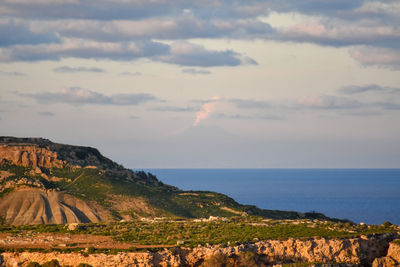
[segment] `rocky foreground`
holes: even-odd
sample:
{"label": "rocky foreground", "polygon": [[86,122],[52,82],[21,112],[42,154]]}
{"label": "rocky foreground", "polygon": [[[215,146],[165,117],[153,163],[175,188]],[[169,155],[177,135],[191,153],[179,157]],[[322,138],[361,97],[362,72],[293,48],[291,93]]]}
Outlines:
{"label": "rocky foreground", "polygon": [[328,266],[400,266],[400,245],[394,240],[400,236],[396,234],[379,234],[381,235],[362,236],[358,238],[338,239],[313,238],[303,240],[299,239],[273,240],[262,241],[251,244],[243,244],[236,246],[223,247],[219,246],[205,246],[194,248],[180,248],[166,249],[156,252],[119,253],[115,255],[100,254],[70,253],[9,252],[5,252],[0,255],[0,266],[26,266],[31,262],[37,262],[41,264],[52,260],[57,259],[61,266],[77,266],[82,263],[89,264],[93,266],[268,266],[292,263],[307,263],[332,264]]}

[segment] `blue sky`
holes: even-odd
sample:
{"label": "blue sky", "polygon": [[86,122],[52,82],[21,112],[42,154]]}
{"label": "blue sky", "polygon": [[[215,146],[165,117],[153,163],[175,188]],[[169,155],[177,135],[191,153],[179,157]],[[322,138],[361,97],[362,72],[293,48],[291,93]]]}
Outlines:
{"label": "blue sky", "polygon": [[247,1],[117,0],[2,0],[0,6],[0,135],[41,136],[56,142],[94,146],[106,155],[128,167],[137,168],[176,167],[239,168],[281,168],[400,167],[400,5],[399,1],[339,0],[335,1],[321,0],[290,1],[282,0]]}

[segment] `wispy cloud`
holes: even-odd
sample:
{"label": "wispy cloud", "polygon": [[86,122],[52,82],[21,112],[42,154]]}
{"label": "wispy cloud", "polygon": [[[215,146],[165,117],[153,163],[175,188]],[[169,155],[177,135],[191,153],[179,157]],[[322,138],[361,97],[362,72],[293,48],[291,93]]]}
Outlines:
{"label": "wispy cloud", "polygon": [[50,117],[55,115],[53,112],[45,111],[41,112],[38,112],[38,115],[42,116],[46,116]]}
{"label": "wispy cloud", "polygon": [[274,104],[269,101],[263,100],[248,99],[244,99],[232,98],[233,99],[229,99],[228,102],[232,103],[238,108],[250,109],[265,108],[269,108]]}
{"label": "wispy cloud", "polygon": [[362,107],[362,103],[357,100],[351,98],[334,96],[332,95],[321,95],[319,96],[312,96],[302,97],[297,100],[296,103],[298,107],[308,108],[321,109],[354,109]]}
{"label": "wispy cloud", "polygon": [[211,71],[202,69],[186,68],[187,69],[182,69],[182,73],[190,74],[195,75],[207,75],[212,73]]}
{"label": "wispy cloud", "polygon": [[355,110],[357,111],[346,112],[342,114],[344,115],[360,117],[373,117],[380,116],[384,115],[384,113],[380,111],[372,110]]}
{"label": "wispy cloud", "polygon": [[42,92],[33,94],[17,93],[22,96],[27,97],[34,99],[40,103],[46,103],[50,104],[55,103],[64,103],[78,105],[94,104],[101,105],[118,105],[122,106],[137,105],[148,102],[153,101],[160,101],[158,98],[150,94],[144,93],[120,94],[114,94],[110,96],[107,96],[97,92],[82,88],[78,87],[69,87],[65,88],[62,88],[59,92],[55,93],[51,92]]}
{"label": "wispy cloud", "polygon": [[15,76],[26,76],[26,74],[16,71],[0,71],[0,75]]}
{"label": "wispy cloud", "polygon": [[0,50],[0,61],[6,62],[13,61],[29,61],[54,60],[59,60],[65,58],[105,59],[120,61],[129,61],[141,58],[148,57],[150,58],[155,56],[168,54],[170,50],[169,46],[158,42],[148,41],[150,40],[129,43],[99,42],[80,40],[66,40],[62,43],[58,44],[48,44],[32,45],[14,46]]}
{"label": "wispy cloud", "polygon": [[221,99],[222,98],[218,96],[214,96],[206,103],[202,104],[201,110],[197,112],[196,113],[196,117],[194,123],[193,121],[193,126],[195,126],[199,125],[200,122],[208,117],[213,112],[214,112],[217,106],[217,105]]}
{"label": "wispy cloud", "polygon": [[213,117],[221,119],[225,119],[244,120],[284,120],[284,117],[279,115],[267,114],[255,116],[254,115],[234,114],[219,113],[215,113],[214,115],[213,113]]}
{"label": "wispy cloud", "polygon": [[105,71],[105,70],[100,68],[94,67],[75,67],[65,66],[61,66],[53,69],[54,72],[61,73],[76,73],[85,72],[104,73]]}
{"label": "wispy cloud", "polygon": [[[260,110],[265,110],[269,112],[281,111],[292,112],[298,110],[314,110],[316,109],[328,111],[353,111],[358,110],[362,113],[375,112],[378,110],[400,110],[400,105],[395,99],[391,100],[382,99],[381,101],[362,101],[349,95],[359,94],[371,91],[371,92],[375,92],[391,94],[396,94],[400,93],[399,88],[387,87],[376,85],[369,85],[365,86],[344,86],[337,91],[350,96],[326,95],[317,95],[305,96],[290,100],[270,100],[240,99],[236,98],[232,99],[225,99],[226,102],[232,104],[237,108],[247,110],[257,109]],[[276,119],[283,118],[279,114]],[[350,114],[350,112],[340,113],[343,114]],[[273,119],[275,115],[270,118]]]}
{"label": "wispy cloud", "polygon": [[383,108],[383,109],[388,110],[400,110],[400,104],[392,102],[374,102],[376,103],[372,103],[372,105]]}
{"label": "wispy cloud", "polygon": [[140,76],[143,74],[140,72],[121,72],[120,75],[129,76]]}
{"label": "wispy cloud", "polygon": [[400,93],[400,88],[389,87],[387,86],[383,86],[375,84],[372,84],[368,85],[361,85],[363,86],[357,85],[351,85],[345,86],[337,90],[341,93],[351,95],[355,94],[359,94],[369,92],[374,92],[394,94]]}
{"label": "wispy cloud", "polygon": [[198,111],[199,109],[200,108],[192,107],[187,107],[169,106],[162,106],[158,107],[155,107],[148,110],[154,111],[169,112],[189,112]]}
{"label": "wispy cloud", "polygon": [[[153,61],[184,66],[213,67],[214,66],[235,66],[252,64],[253,65],[258,63],[253,59],[231,50],[226,50],[220,51],[207,49],[203,46],[186,42],[176,42],[170,45],[149,40],[141,40],[136,42],[124,43],[87,41],[83,40],[68,40],[60,44],[49,44],[33,45],[15,46],[0,50],[0,62],[26,61],[31,62],[45,60],[58,60],[66,58],[105,59],[117,61],[130,61],[142,58],[147,58]],[[71,71],[68,67],[60,70]]]}
{"label": "wispy cloud", "polygon": [[357,47],[350,50],[350,56],[360,63],[361,65],[366,66],[374,66],[393,70],[397,71],[400,70],[400,49],[383,48],[367,47]]}
{"label": "wispy cloud", "polygon": [[184,66],[212,67],[215,66],[236,66],[246,64],[251,64],[255,65],[258,63],[256,61],[248,57],[242,55],[231,50],[218,51],[216,50],[209,50],[204,47],[200,45],[194,44],[187,42],[176,42],[171,45],[170,54],[166,55],[162,55],[155,58],[157,61]]}

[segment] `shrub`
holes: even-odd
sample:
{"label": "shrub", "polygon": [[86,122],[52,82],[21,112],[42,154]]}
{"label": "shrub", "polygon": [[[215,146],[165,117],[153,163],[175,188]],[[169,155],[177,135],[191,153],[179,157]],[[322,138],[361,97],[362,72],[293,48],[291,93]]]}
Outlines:
{"label": "shrub", "polygon": [[245,252],[240,252],[238,255],[238,262],[239,260],[238,266],[241,267],[255,267],[259,266],[256,262],[256,256],[253,252],[247,251]]}
{"label": "shrub", "polygon": [[95,253],[95,249],[96,250],[93,246],[90,246],[88,249],[87,253],[90,254],[91,254]]}
{"label": "shrub", "polygon": [[132,246],[128,248],[128,251],[131,252],[137,252],[138,251],[136,247],[134,246]]}
{"label": "shrub", "polygon": [[392,227],[392,223],[388,221],[385,222],[381,225],[386,228],[390,227],[391,225]]}
{"label": "shrub", "polygon": [[25,267],[41,267],[41,265],[37,262],[29,262],[27,266]]}
{"label": "shrub", "polygon": [[232,259],[226,256],[228,255],[222,254],[214,254],[206,259],[201,265],[201,267],[231,267],[235,266],[233,259]]}
{"label": "shrub", "polygon": [[42,265],[42,267],[61,267],[57,259],[53,259],[53,260],[47,262]]}

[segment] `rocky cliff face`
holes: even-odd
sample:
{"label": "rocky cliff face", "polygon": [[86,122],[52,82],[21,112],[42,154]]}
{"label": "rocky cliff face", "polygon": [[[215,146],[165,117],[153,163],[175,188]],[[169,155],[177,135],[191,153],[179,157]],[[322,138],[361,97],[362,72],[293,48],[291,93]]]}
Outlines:
{"label": "rocky cliff face", "polygon": [[[27,157],[32,165],[34,162],[35,154],[41,159],[43,154],[46,159],[50,160],[59,159],[58,163],[65,162],[73,166],[96,166],[102,169],[111,169],[120,170],[124,169],[122,166],[105,157],[96,149],[91,147],[67,145],[65,144],[54,143],[47,139],[41,138],[20,138],[4,136],[0,136],[0,146],[10,147],[9,150],[16,151],[10,155],[12,159],[18,159],[14,157],[21,151],[20,156],[21,158],[23,153],[24,161]],[[22,162],[21,159],[15,162],[18,166]],[[57,166],[49,166],[52,167],[59,167]],[[25,147],[27,151],[24,150]]]}
{"label": "rocky cliff face", "polygon": [[400,243],[396,242],[391,242],[386,256],[385,257],[377,258],[374,260],[372,266],[375,267],[381,267],[396,266],[400,266]]}
{"label": "rocky cliff face", "polygon": [[56,167],[60,168],[63,167],[64,161],[57,159],[57,153],[44,148],[39,147],[34,145],[4,145],[0,145],[0,160],[4,162],[5,161],[9,163],[26,167],[42,167],[49,168]]}
{"label": "rocky cliff face", "polygon": [[[217,246],[211,247],[200,247],[192,249],[176,249],[172,252],[167,250],[155,253],[120,253],[116,255],[97,254],[85,255],[74,253],[65,254],[61,253],[2,253],[0,257],[0,265],[5,266],[23,266],[32,261],[43,263],[57,258],[61,265],[77,266],[81,263],[87,263],[93,266],[189,266],[221,266],[228,261],[234,266],[268,266],[289,263],[303,262],[336,263],[341,266],[370,266],[374,259],[386,255],[389,244],[397,235],[378,235],[369,237],[333,240],[319,239],[300,240],[296,239],[280,240],[268,240],[253,244],[222,248]],[[391,243],[389,254],[396,257],[400,254],[399,246],[395,246]],[[397,265],[377,265],[374,261],[374,266],[399,266]]]}

